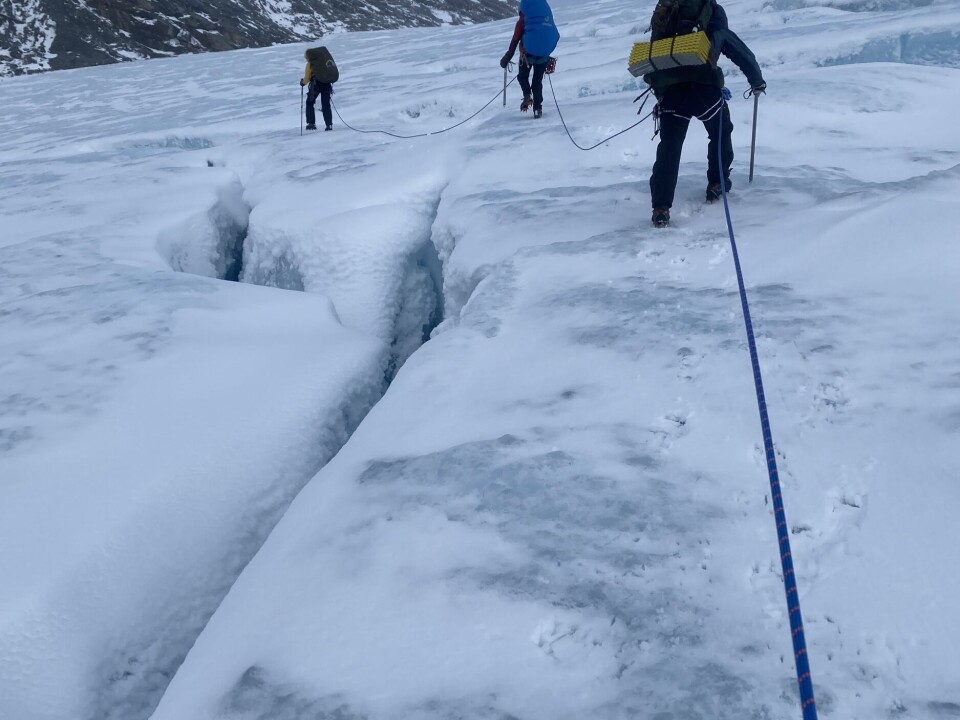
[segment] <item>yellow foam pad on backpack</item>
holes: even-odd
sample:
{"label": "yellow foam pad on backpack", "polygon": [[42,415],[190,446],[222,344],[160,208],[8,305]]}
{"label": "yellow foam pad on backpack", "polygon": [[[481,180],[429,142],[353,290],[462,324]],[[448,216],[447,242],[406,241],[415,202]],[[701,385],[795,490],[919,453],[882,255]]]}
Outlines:
{"label": "yellow foam pad on backpack", "polygon": [[699,32],[648,42],[634,44],[628,62],[628,68],[631,74],[638,77],[654,71],[683,66],[700,65],[709,63],[710,42],[705,32]]}

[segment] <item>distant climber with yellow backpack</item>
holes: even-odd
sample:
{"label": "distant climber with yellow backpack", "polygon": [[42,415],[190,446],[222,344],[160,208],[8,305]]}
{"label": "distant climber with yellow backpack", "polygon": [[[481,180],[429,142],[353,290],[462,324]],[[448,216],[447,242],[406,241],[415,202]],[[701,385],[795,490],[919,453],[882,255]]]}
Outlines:
{"label": "distant climber with yellow backpack", "polygon": [[[704,123],[709,137],[706,200],[712,202],[720,198],[725,188],[731,190],[730,170],[733,159],[732,134],[733,126],[725,100],[723,71],[716,65],[721,53],[733,61],[745,75],[753,95],[765,92],[766,84],[755,56],[736,34],[729,29],[725,10],[714,0],[659,0],[651,21],[652,41],[685,36],[697,30],[705,31],[710,44],[706,62],[665,67],[649,72],[642,77],[651,87],[658,101],[655,112],[659,122],[659,144],[650,182],[653,209],[652,223],[660,228],[668,225],[678,177],[682,147],[690,120],[695,117]],[[721,153],[722,177],[717,160],[718,144]]]}
{"label": "distant climber with yellow backpack", "polygon": [[307,130],[316,130],[315,102],[319,95],[321,102],[321,108],[326,131],[332,130],[332,123],[331,96],[333,92],[332,84],[339,80],[339,71],[327,47],[317,47],[305,50],[304,56],[307,62],[304,75],[300,82],[301,87],[308,86],[306,108]]}

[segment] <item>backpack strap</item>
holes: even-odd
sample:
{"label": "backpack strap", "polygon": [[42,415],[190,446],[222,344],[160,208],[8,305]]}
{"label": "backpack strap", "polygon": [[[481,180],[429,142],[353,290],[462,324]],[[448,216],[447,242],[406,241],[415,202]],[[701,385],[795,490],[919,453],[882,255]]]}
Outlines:
{"label": "backpack strap", "polygon": [[709,24],[712,18],[713,12],[713,4],[714,0],[703,0],[700,12],[697,19],[697,25],[699,30],[706,31]]}

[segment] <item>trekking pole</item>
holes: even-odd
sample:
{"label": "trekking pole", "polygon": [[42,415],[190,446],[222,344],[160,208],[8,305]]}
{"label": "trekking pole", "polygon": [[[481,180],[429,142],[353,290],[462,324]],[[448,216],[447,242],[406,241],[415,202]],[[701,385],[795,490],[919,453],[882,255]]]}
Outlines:
{"label": "trekking pole", "polygon": [[301,138],[303,135],[303,111],[304,93],[304,89],[301,83],[301,95],[300,118],[300,132]]}
{"label": "trekking pole", "polygon": [[507,82],[508,74],[508,69],[504,67],[504,74],[503,97],[503,107],[506,107],[506,92],[508,81]]}
{"label": "trekking pole", "polygon": [[752,128],[751,151],[750,159],[749,176],[748,182],[752,183],[754,174],[754,163],[755,157],[756,135],[759,97],[759,93],[755,93],[754,96],[753,123]]}

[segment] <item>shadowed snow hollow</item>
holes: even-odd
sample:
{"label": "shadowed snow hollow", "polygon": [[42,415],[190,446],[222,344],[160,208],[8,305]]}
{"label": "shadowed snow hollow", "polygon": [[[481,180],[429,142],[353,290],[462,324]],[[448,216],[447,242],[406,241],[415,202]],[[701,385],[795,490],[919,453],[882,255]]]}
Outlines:
{"label": "shadowed snow hollow", "polygon": [[378,337],[390,348],[384,364],[388,379],[428,337],[443,315],[441,266],[433,240],[433,227],[446,179],[428,162],[419,171],[396,150],[385,149],[375,168],[352,168],[345,158],[305,182],[283,188],[281,194],[260,199],[251,216],[245,244],[243,282],[321,294],[330,298],[343,325]]}

